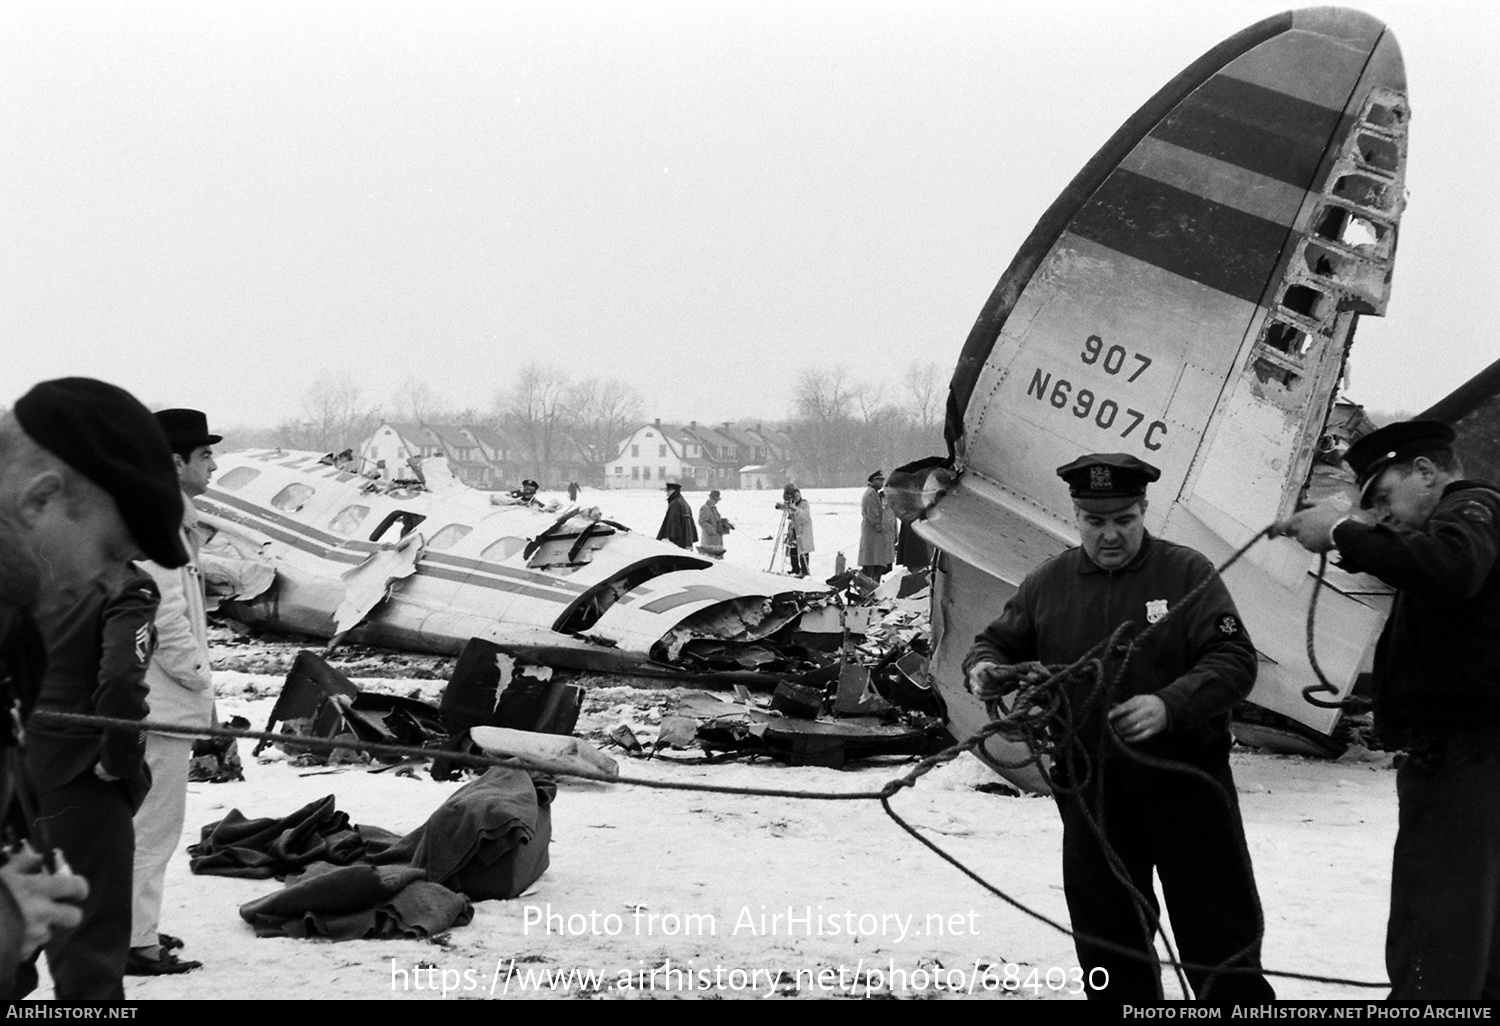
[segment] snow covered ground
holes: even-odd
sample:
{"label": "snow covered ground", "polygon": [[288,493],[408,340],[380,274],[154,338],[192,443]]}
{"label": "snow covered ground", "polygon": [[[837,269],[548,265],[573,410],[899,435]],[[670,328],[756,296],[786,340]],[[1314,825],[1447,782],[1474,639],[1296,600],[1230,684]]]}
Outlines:
{"label": "snow covered ground", "polygon": [[[435,940],[333,942],[257,938],[238,914],[239,906],[280,886],[275,882],[191,876],[185,853],[169,869],[162,929],[182,936],[204,969],[177,977],[126,978],[129,998],[285,999],[370,998],[861,996],[1071,998],[1077,970],[1070,938],[990,895],[904,834],[873,801],[824,802],[754,798],[564,780],[555,803],[550,869],[520,899],[478,902],[473,922]],[[1389,760],[1328,762],[1239,750],[1233,761],[1266,918],[1264,961],[1270,970],[1383,981],[1382,953],[1396,804]],[[940,846],[1025,905],[1066,923],[1060,879],[1060,826],[1050,799],[999,795],[975,789],[997,778],[966,756],[893,799],[894,809]],[[191,785],[183,848],[234,807],[251,816],[281,816],[330,793],[353,820],[403,832],[419,825],[459,785],[354,766],[331,770],[250,758],[251,742],[241,742],[245,782]],[[811,790],[867,791],[906,770],[899,760],[837,770],[733,763],[712,766],[629,758],[603,745],[628,774],[666,780]],[[296,643],[261,640],[216,648],[221,719],[238,713],[264,726]],[[672,690],[599,681],[591,686],[578,733],[595,738],[622,721],[647,738],[675,700]],[[729,560],[763,568],[770,562],[778,493],[725,492],[720,509],[740,528],[728,538]],[[815,574],[828,575],[840,548],[852,559],[857,542],[859,489],[809,490],[816,517]],[[653,535],[665,504],[662,492],[584,492],[580,501],[603,506],[607,515]],[[405,656],[390,662],[392,676],[358,683],[435,700],[443,681],[417,678],[447,661]],[[1273,978],[1281,997],[1372,999],[1384,991]],[[704,494],[688,493],[695,511]]]}
{"label": "snow covered ground", "polygon": [[[773,564],[773,540],[780,526],[781,512],[774,507],[781,501],[780,489],[761,491],[722,491],[718,508],[737,528],[726,537],[726,561],[763,570],[785,571],[784,555],[778,550]],[[851,566],[857,561],[862,487],[802,490],[813,514],[815,548],[811,562],[812,576],[821,579],[833,575],[837,554],[842,551]],[[577,500],[582,504],[600,506],[608,517],[653,537],[660,528],[666,505],[664,489],[598,491],[586,488]],[[707,497],[707,491],[684,491],[684,496],[696,514]],[[542,493],[548,498],[566,502],[566,495]]]}

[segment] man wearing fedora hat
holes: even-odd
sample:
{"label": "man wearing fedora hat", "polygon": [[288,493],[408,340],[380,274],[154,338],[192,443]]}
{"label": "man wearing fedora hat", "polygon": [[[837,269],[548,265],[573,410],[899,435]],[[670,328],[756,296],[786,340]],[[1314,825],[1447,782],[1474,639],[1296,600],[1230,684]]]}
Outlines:
{"label": "man wearing fedora hat", "polygon": [[1229,761],[1231,709],[1252,690],[1258,658],[1226,587],[1207,558],[1193,549],[1151,536],[1144,528],[1147,485],[1160,477],[1159,469],[1127,453],[1088,454],[1057,469],[1072,498],[1081,542],[1028,573],[998,617],[978,637],[963,663],[971,692],[989,702],[1025,683],[1041,683],[1054,668],[1080,661],[1129,620],[1140,631],[1160,622],[1160,628],[1136,635],[1139,645],[1122,665],[1107,652],[1103,676],[1064,679],[1060,708],[1070,715],[1052,725],[1058,740],[1048,777],[1063,821],[1063,884],[1088,997],[1130,1001],[1160,1000],[1163,992],[1153,944],[1158,912],[1153,872],[1160,884],[1189,983],[1200,1000],[1254,1002],[1271,1000],[1275,994],[1260,971],[1261,913]]}
{"label": "man wearing fedora hat", "polygon": [[[180,566],[188,557],[177,534],[183,508],[167,444],[151,414],[124,390],[91,378],[64,378],[40,383],[15,402],[12,411],[0,416],[0,702],[7,710],[0,722],[0,817],[29,825],[36,810],[29,780],[19,815],[12,805],[23,727],[35,703],[44,709],[53,700],[46,692],[47,651],[33,618],[94,594],[97,579],[143,553],[166,566]],[[0,869],[0,994],[22,997],[35,985],[35,969],[26,960],[45,942],[51,951],[70,942],[69,931],[95,908],[85,876],[66,875],[47,852],[27,846],[12,851]],[[88,752],[97,754],[99,771],[87,764],[76,783],[93,798],[117,785],[109,780],[114,762],[97,734],[83,740]],[[83,841],[99,849],[128,841],[128,806],[123,838],[112,837],[106,823]],[[58,733],[54,725],[26,724],[34,728],[27,744],[28,759]],[[54,830],[61,840],[81,836],[67,824],[43,819],[43,831]],[[38,834],[32,841],[43,850],[54,839]],[[88,866],[94,852],[75,849]]]}
{"label": "man wearing fedora hat", "polygon": [[1343,569],[1371,574],[1397,589],[1392,609],[1376,647],[1373,678],[1374,728],[1384,747],[1407,752],[1397,771],[1398,831],[1393,856],[1386,959],[1394,1000],[1500,1000],[1500,804],[1495,797],[1500,790],[1500,493],[1488,484],[1466,479],[1453,449],[1455,431],[1439,421],[1417,420],[1390,424],[1356,440],[1344,456],[1360,486],[1357,510],[1330,500],[1296,514],[1276,527],[1314,553],[1337,549]]}
{"label": "man wearing fedora hat", "polygon": [[721,497],[720,489],[712,489],[698,514],[698,523],[701,530],[701,542],[698,550],[717,559],[722,559],[725,551],[723,537],[733,529],[732,523],[719,512],[718,503]]}
{"label": "man wearing fedora hat", "polygon": [[[198,563],[198,516],[192,500],[206,491],[216,468],[211,447],[222,438],[209,432],[206,416],[198,410],[177,408],[157,411],[156,418],[170,445],[183,500],[181,536],[191,558],[180,568],[172,569],[153,563],[142,564],[160,588],[161,601],[156,621],[158,644],[147,673],[151,721],[177,726],[208,727],[215,723],[214,696],[208,649],[204,586]],[[128,975],[158,975],[186,972],[202,965],[174,954],[182,941],[159,932],[165,872],[172,856],[181,846],[193,739],[152,732],[147,735],[146,758],[154,783],[135,817],[136,852],[134,866],[131,950],[125,967]]]}

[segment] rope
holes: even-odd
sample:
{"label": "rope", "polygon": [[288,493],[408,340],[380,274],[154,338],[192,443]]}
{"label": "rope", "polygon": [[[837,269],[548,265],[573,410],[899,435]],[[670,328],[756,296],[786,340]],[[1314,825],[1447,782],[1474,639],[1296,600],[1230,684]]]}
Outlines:
{"label": "rope", "polygon": [[1315,618],[1319,595],[1326,582],[1327,552],[1319,553],[1319,562],[1313,590],[1308,606],[1305,635],[1307,656],[1318,683],[1303,688],[1301,693],[1304,700],[1310,704],[1320,708],[1362,712],[1369,709],[1371,703],[1364,699],[1349,697],[1330,701],[1316,696],[1326,694],[1338,695],[1338,690],[1328,679],[1321,668],[1315,652]]}
{"label": "rope", "polygon": [[[1145,766],[1197,775],[1212,783],[1228,801],[1219,780],[1189,764],[1151,757],[1124,744],[1112,730],[1103,730],[1092,761],[1079,746],[1058,741],[1075,741],[1071,704],[1062,685],[1074,679],[1091,677],[1098,694],[1108,702],[1139,644],[1197,599],[1213,582],[1272,530],[1270,526],[1260,531],[1159,619],[1125,642],[1134,624],[1128,621],[1070,665],[1052,668],[1047,679],[1018,688],[1010,711],[1001,710],[996,702],[986,703],[992,719],[964,740],[918,761],[911,770],[874,791],[831,792],[674,782],[572,769],[518,755],[505,756],[445,751],[432,748],[216,727],[200,728],[46,710],[33,711],[32,719],[39,722],[199,738],[206,737],[261,740],[325,751],[354,748],[395,759],[444,757],[471,766],[520,766],[553,775],[667,790],[826,801],[875,800],[898,827],[976,883],[1017,910],[1070,937],[1153,964],[1156,954],[1076,932],[1004,892],[917,831],[891,808],[890,799],[904,789],[913,788],[923,775],[998,736],[1028,744],[1031,755],[1013,764],[997,763],[1005,768],[1018,768],[1038,761],[1047,751],[1063,751],[1070,784],[1060,792],[1076,794],[1091,782],[1096,768],[1102,773],[1105,743]],[[1258,973],[1267,976],[1358,988],[1387,989],[1391,984],[1233,965],[1261,940],[1265,925],[1259,906],[1255,942],[1216,967],[1181,962],[1165,935],[1167,959],[1187,994],[1183,971],[1202,971],[1208,974],[1205,994],[1219,975]],[[1131,894],[1150,933],[1160,933],[1160,924],[1145,896],[1135,888],[1104,837],[1104,824],[1090,815],[1085,818],[1111,860],[1112,871]],[[1121,657],[1113,677],[1106,674],[1105,659],[1115,653]],[[1307,648],[1312,652],[1313,609],[1309,607]],[[1086,759],[1081,773],[1074,773],[1078,754]],[[1057,786],[1044,770],[1050,786]]]}

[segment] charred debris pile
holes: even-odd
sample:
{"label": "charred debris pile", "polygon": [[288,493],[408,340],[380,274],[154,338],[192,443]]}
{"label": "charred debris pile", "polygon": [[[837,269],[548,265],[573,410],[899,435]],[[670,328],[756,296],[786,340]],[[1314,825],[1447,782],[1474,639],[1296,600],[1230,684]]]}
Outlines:
{"label": "charred debris pile", "polygon": [[[841,767],[850,761],[879,756],[918,756],[950,743],[939,702],[926,677],[930,647],[927,575],[898,569],[879,584],[854,570],[829,579],[834,601],[810,610],[758,646],[721,647],[691,642],[674,652],[676,670],[649,682],[664,689],[658,716],[595,719],[588,736],[601,747],[624,757],[706,761],[760,756],[797,765]],[[462,769],[448,754],[474,751],[564,754],[598,770],[614,765],[584,741],[573,742],[588,691],[624,682],[645,683],[629,665],[613,666],[607,655],[575,644],[548,644],[531,635],[472,638],[455,660],[436,663],[437,674],[452,666],[438,703],[361,689],[321,655],[303,649],[294,659],[265,729],[287,735],[279,747],[303,762],[371,762],[362,745],[400,745],[430,749],[434,777],[455,779]],[[296,744],[301,735],[349,742],[330,756]],[[554,736],[554,742],[528,742],[519,733]],[[400,764],[386,760],[378,769],[397,768]]]}

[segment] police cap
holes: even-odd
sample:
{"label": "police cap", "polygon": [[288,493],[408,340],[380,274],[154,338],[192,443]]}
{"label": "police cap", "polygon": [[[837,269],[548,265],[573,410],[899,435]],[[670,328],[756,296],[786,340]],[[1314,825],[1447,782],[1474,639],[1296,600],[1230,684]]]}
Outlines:
{"label": "police cap", "polygon": [[1345,453],[1344,460],[1354,472],[1361,491],[1361,506],[1368,506],[1368,493],[1371,485],[1388,466],[1413,457],[1437,451],[1450,450],[1456,436],[1454,430],[1447,424],[1432,420],[1396,421],[1356,440]]}
{"label": "police cap", "polygon": [[1160,470],[1130,454],[1105,453],[1085,455],[1057,469],[1056,473],[1067,483],[1075,506],[1087,512],[1105,514],[1124,509],[1138,501],[1145,495],[1147,485],[1160,477]]}

